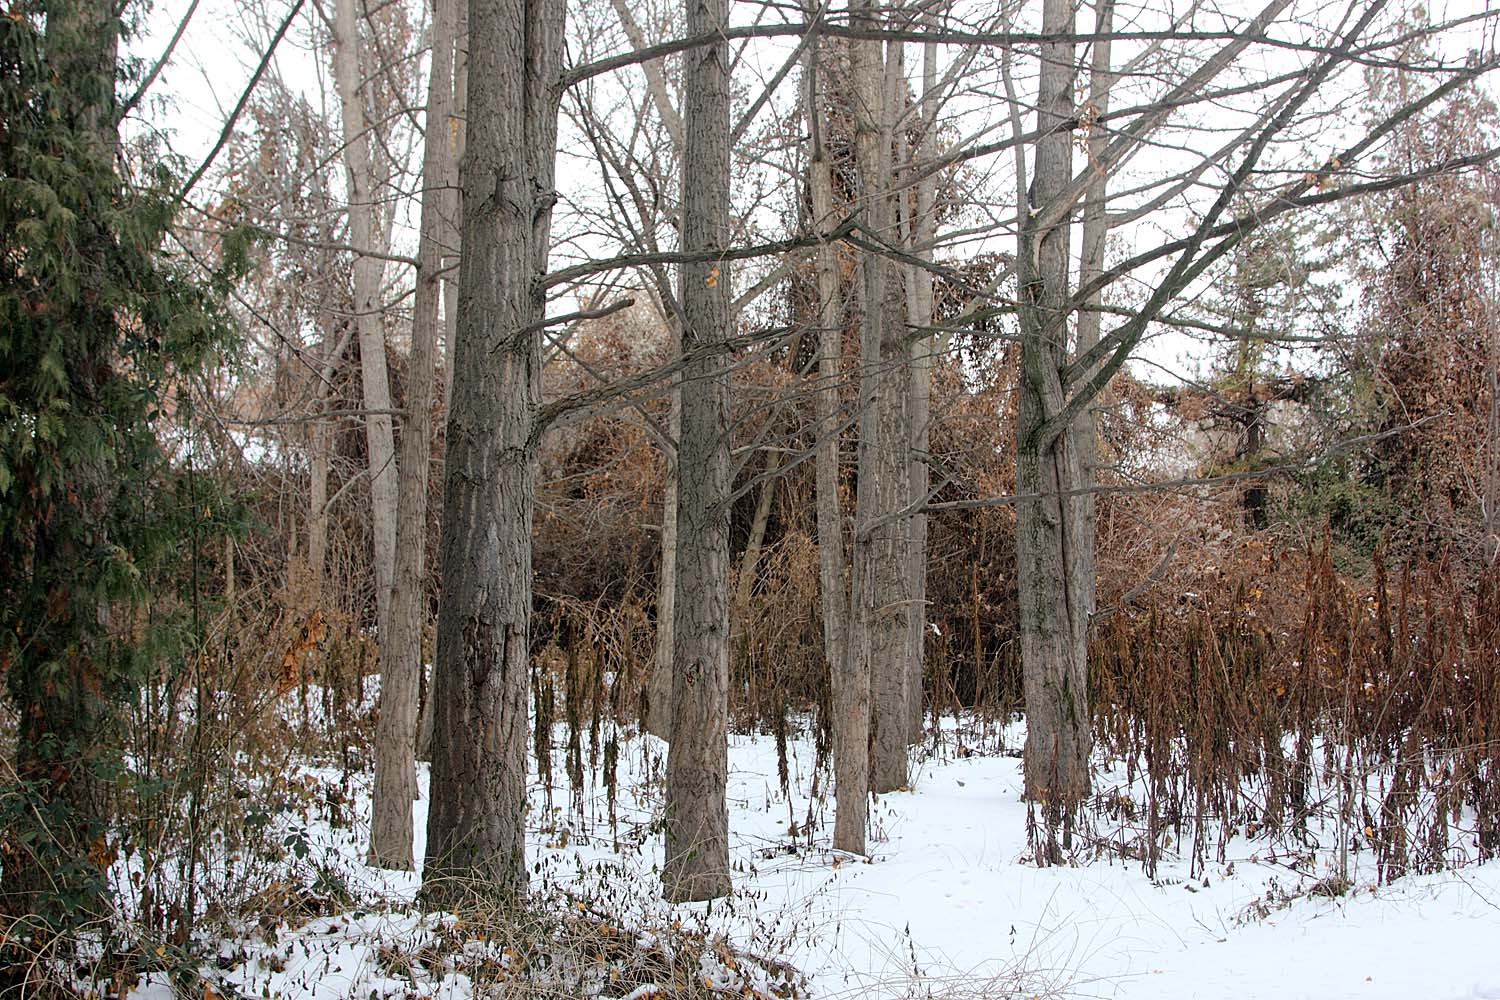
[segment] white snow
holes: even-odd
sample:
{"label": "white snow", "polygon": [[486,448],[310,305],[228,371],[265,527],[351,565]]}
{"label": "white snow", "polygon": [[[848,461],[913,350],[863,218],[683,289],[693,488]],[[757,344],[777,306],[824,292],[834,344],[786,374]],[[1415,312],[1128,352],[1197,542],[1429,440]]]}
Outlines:
{"label": "white snow", "polygon": [[[592,770],[578,812],[567,787],[533,788],[529,860],[540,867],[533,880],[586,893],[606,883],[646,927],[695,916],[749,950],[790,961],[808,975],[813,997],[975,996],[1321,1000],[1500,1000],[1500,862],[1408,878],[1378,888],[1361,880],[1341,899],[1302,894],[1328,871],[1323,857],[1299,869],[1261,843],[1234,841],[1226,861],[1189,880],[1187,862],[1163,862],[1153,882],[1135,861],[1101,858],[1043,870],[1028,862],[1018,755],[956,753],[951,726],[941,746],[913,758],[914,789],[883,796],[872,806],[871,858],[837,857],[828,847],[832,799],[811,798],[813,749],[805,738],[788,742],[791,800],[779,789],[775,740],[768,736],[731,737],[729,795],[735,896],[725,902],[668,907],[656,894],[661,837],[650,829],[660,810],[665,745],[647,736],[621,740],[617,826],[610,829],[603,776]],[[425,940],[440,919],[409,912],[419,878],[363,866],[368,776],[360,779],[357,826],[337,831],[314,824],[319,849],[332,852],[330,863],[396,905],[394,910],[315,919],[269,946],[248,947],[249,958],[224,974],[224,982],[244,995],[327,997],[399,995],[413,987],[376,961],[381,942]],[[465,996],[469,980],[452,974],[420,995]],[[420,858],[424,838],[427,771],[423,766],[416,820]],[[167,996],[159,981],[136,991],[141,1000]],[[559,749],[552,770],[557,783],[567,774]],[[1021,735],[1012,729],[1002,745],[1018,748]]]}

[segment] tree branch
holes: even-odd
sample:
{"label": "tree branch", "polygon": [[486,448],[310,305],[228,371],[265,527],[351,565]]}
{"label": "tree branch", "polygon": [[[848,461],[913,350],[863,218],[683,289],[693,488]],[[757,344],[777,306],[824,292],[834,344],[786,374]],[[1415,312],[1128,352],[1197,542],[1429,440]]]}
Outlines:
{"label": "tree branch", "polygon": [[304,6],[306,0],[295,0],[294,5],[276,31],[251,78],[226,122],[210,152],[178,193],[177,201],[184,201],[193,189],[227,142],[250,97],[269,65],[276,50],[287,31]]}

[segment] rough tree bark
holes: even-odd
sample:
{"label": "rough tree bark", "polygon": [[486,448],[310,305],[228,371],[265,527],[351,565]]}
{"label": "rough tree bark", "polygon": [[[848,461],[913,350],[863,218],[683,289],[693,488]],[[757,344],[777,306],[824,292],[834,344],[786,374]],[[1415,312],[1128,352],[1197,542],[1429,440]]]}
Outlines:
{"label": "rough tree bark", "polygon": [[833,845],[836,849],[857,854],[865,853],[868,818],[868,781],[869,678],[867,658],[848,655],[849,590],[840,484],[839,421],[843,322],[838,251],[826,237],[836,226],[833,208],[832,167],[825,138],[827,100],[818,64],[819,46],[809,45],[804,80],[809,136],[809,180],[813,225],[823,241],[817,251],[819,354],[815,399],[817,452],[815,458],[816,510],[824,650],[830,680],[836,809]]}
{"label": "rough tree bark", "polygon": [[379,254],[387,249],[374,202],[377,175],[370,153],[370,126],[362,84],[366,76],[355,0],[335,0],[333,61],[335,81],[341,104],[344,139],[343,156],[348,193],[349,239],[356,252],[353,266],[355,322],[360,350],[363,403],[371,413],[365,419],[371,501],[371,527],[376,595],[381,650],[384,655],[389,625],[390,590],[394,573],[397,507],[397,483],[391,397],[387,368],[380,292],[384,267]]}
{"label": "rough tree bark", "polygon": [[458,273],[461,254],[461,194],[457,167],[463,156],[468,102],[468,22],[469,12],[467,0],[458,0],[458,14],[455,32],[455,49],[450,120],[445,127],[451,143],[444,175],[445,195],[440,239],[443,247],[444,288],[443,362],[445,374],[443,407],[445,415],[451,402],[453,346],[456,338],[458,303]]}
{"label": "rough tree bark", "polygon": [[[1072,820],[1089,787],[1088,762],[1090,743],[1085,650],[1088,591],[1083,579],[1093,573],[1092,552],[1082,547],[1082,503],[1072,491],[1082,483],[1076,436],[1071,427],[1046,435],[1043,427],[1065,405],[1061,374],[1067,362],[1071,212],[1059,212],[1057,221],[1041,225],[1043,207],[1050,207],[1071,182],[1076,42],[1064,40],[1041,45],[1036,145],[1027,204],[1022,206],[1017,269],[1021,293],[1018,308],[1022,355],[1017,424],[1017,546],[1020,640],[1028,730],[1025,752],[1026,796],[1044,812],[1032,843],[1040,864],[1058,863],[1071,844]],[[1071,0],[1045,0],[1042,32],[1072,35],[1075,19]]]}
{"label": "rough tree bark", "polygon": [[[439,364],[443,373],[443,413],[445,418],[451,402],[453,345],[456,338],[458,303],[458,272],[460,256],[460,194],[456,167],[462,156],[467,104],[467,38],[468,0],[449,0],[458,6],[454,38],[451,106],[448,119],[442,126],[449,145],[441,180],[443,189],[439,243],[442,249],[443,291],[443,316],[442,333],[444,345]],[[420,718],[416,752],[417,760],[430,761],[434,721],[430,678]]]}
{"label": "rough tree bark", "polygon": [[443,181],[447,172],[455,24],[455,0],[434,0],[431,61],[424,141],[423,187],[406,411],[400,448],[397,537],[388,640],[382,652],[382,673],[376,736],[370,855],[373,865],[409,870],[414,863],[412,802],[417,792],[415,763],[418,699],[422,670],[422,634],[426,560],[428,475],[431,452],[431,416],[441,293],[441,244]]}
{"label": "rough tree bark", "polygon": [[[667,765],[664,894],[672,902],[714,898],[728,893],[727,744],[729,512],[728,371],[719,352],[704,352],[684,368],[681,384],[681,430],[678,440],[677,594],[675,607],[671,741]],[[708,256],[727,247],[732,236],[729,216],[730,135],[729,48],[724,40],[684,53],[684,134],[682,168],[682,250]],[[684,352],[724,341],[730,333],[730,287],[727,264],[710,260],[684,264],[680,273]],[[685,0],[687,34],[700,35],[723,30],[728,24],[726,0]]]}
{"label": "rough tree bark", "polygon": [[[909,500],[909,396],[910,352],[906,341],[904,290],[897,271],[880,253],[862,254],[861,384],[869,383],[873,414],[861,411],[858,503],[866,506],[857,515],[854,578],[864,605],[851,616],[851,629],[864,630],[858,647],[868,650],[871,699],[870,790],[881,794],[907,785],[907,679],[910,668],[910,522],[898,512]],[[854,89],[855,146],[864,230],[869,238],[900,245],[892,190],[893,85],[894,67],[883,58],[880,42],[854,41],[850,47]],[[875,8],[866,2],[858,8],[859,21],[873,28],[881,24]]]}
{"label": "rough tree bark", "polygon": [[[1106,207],[1108,172],[1101,166],[1109,138],[1103,123],[1108,113],[1110,93],[1114,81],[1111,63],[1111,39],[1115,0],[1096,0],[1096,32],[1089,74],[1089,103],[1084,113],[1092,123],[1088,132],[1086,149],[1092,173],[1084,198],[1079,276],[1079,287],[1087,287],[1103,272],[1108,225]],[[1091,563],[1081,582],[1085,596],[1084,615],[1092,615],[1096,607],[1095,578],[1092,565],[1096,534],[1096,504],[1093,492],[1080,494],[1079,549]],[[1093,485],[1098,458],[1097,423],[1092,406],[1085,409],[1074,426],[1080,477],[1079,486],[1085,489]],[[1076,354],[1081,356],[1093,349],[1100,341],[1102,288],[1086,294],[1078,314]]]}
{"label": "rough tree bark", "polygon": [[[920,741],[923,725],[923,685],[927,623],[927,515],[918,509],[910,521],[911,568],[910,667],[907,686],[908,742]],[[929,487],[930,407],[932,364],[937,345],[934,337],[926,336],[911,340],[910,420],[911,424],[910,484],[912,504],[925,504]],[[929,43],[923,45],[923,76],[921,106],[922,131],[916,159],[920,163],[931,161],[937,149],[937,45]],[[908,229],[911,253],[923,259],[931,260],[935,238],[935,175],[926,174],[916,183],[914,215]],[[934,309],[932,272],[915,265],[906,265],[909,325],[918,328],[932,326]],[[928,13],[929,25],[936,26],[936,14]]]}
{"label": "rough tree bark", "polygon": [[549,246],[559,97],[556,85],[563,58],[564,0],[470,0],[467,148],[461,168],[463,226],[458,318],[452,367],[454,385],[447,429],[439,620],[433,695],[435,718],[424,893],[432,901],[450,900],[476,881],[501,896],[523,893],[529,619],[532,601],[531,532],[535,492],[535,418],[540,389],[541,343],[535,327],[545,307],[542,282]]}
{"label": "rough tree bark", "polygon": [[[675,611],[677,588],[678,486],[678,457],[675,449],[664,453],[665,469],[661,538],[661,556],[657,593],[657,627],[651,671],[648,681],[645,725],[648,732],[663,739],[670,738]],[[670,398],[669,432],[674,442],[681,440],[681,402],[679,388],[675,383]],[[678,323],[669,321],[673,354],[681,354],[681,340]]]}

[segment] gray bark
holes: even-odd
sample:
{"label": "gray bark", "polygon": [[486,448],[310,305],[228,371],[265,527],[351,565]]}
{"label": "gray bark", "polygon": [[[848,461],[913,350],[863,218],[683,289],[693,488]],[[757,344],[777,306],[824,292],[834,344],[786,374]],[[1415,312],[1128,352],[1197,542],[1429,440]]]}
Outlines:
{"label": "gray bark", "polygon": [[[1106,215],[1107,171],[1096,169],[1084,196],[1079,284],[1086,288],[1103,272],[1108,224]],[[1096,0],[1096,33],[1089,75],[1091,117],[1098,121],[1108,114],[1110,90],[1113,85],[1110,34],[1113,22],[1114,0]],[[1092,492],[1080,495],[1080,530],[1078,547],[1090,561],[1090,570],[1084,574],[1085,614],[1092,615],[1097,603],[1092,565],[1096,534],[1096,498]],[[1098,459],[1097,426],[1094,410],[1091,406],[1081,414],[1074,429],[1082,488],[1093,486]],[[1084,355],[1097,345],[1100,337],[1102,293],[1101,289],[1087,294],[1077,315],[1077,355]],[[1101,166],[1109,139],[1104,126],[1096,121],[1088,135],[1087,150],[1091,166]]]}
{"label": "gray bark", "polygon": [[330,473],[331,430],[325,420],[314,420],[309,426],[309,458],[310,480],[308,511],[308,539],[306,555],[305,578],[299,584],[306,589],[301,596],[316,606],[321,604],[325,585],[328,539],[328,485]]}
{"label": "gray bark", "polygon": [[445,414],[451,402],[453,345],[455,340],[458,308],[458,267],[461,251],[461,194],[457,168],[463,157],[467,110],[468,0],[458,0],[459,11],[455,32],[455,50],[450,118],[445,127],[451,144],[444,175],[443,221],[440,238],[444,255],[444,341],[443,362],[445,369],[443,409]]}
{"label": "gray bark", "polygon": [[[1039,135],[1019,240],[1018,265],[1022,370],[1018,388],[1017,531],[1020,642],[1028,729],[1025,753],[1025,782],[1027,799],[1043,808],[1033,845],[1039,864],[1058,863],[1071,844],[1071,824],[1089,788],[1088,761],[1090,742],[1086,657],[1087,593],[1084,578],[1093,574],[1092,553],[1081,546],[1082,504],[1071,492],[1082,482],[1075,434],[1070,426],[1054,436],[1044,435],[1042,426],[1065,405],[1060,372],[1066,367],[1071,212],[1055,212],[1057,221],[1042,226],[1043,211],[1067,189],[1071,176],[1073,93],[1076,71],[1074,41],[1042,44],[1037,119]],[[1071,0],[1045,0],[1042,31],[1071,34],[1075,26]]]}
{"label": "gray bark", "polygon": [[809,47],[805,80],[810,149],[809,182],[814,226],[824,241],[817,250],[817,277],[819,318],[818,390],[815,395],[817,453],[815,457],[816,510],[824,650],[830,678],[836,808],[833,847],[856,854],[865,853],[868,816],[868,778],[869,683],[867,658],[848,655],[849,596],[840,482],[839,421],[843,318],[837,249],[825,238],[837,223],[833,216],[832,169],[824,136],[825,97],[815,47]]}
{"label": "gray bark", "polygon": [[[442,412],[446,415],[450,407],[453,378],[452,369],[453,344],[456,338],[458,303],[458,271],[460,256],[460,188],[456,169],[462,155],[467,104],[467,40],[468,0],[456,0],[458,8],[455,30],[451,107],[448,119],[442,126],[450,149],[444,160],[442,209],[439,241],[443,255],[443,316],[442,333],[444,345],[439,363],[444,371]],[[428,695],[424,703],[419,723],[416,755],[418,760],[430,761],[434,724],[433,702],[429,681]],[[431,516],[441,516],[439,510]]]}
{"label": "gray bark", "polygon": [[414,866],[412,802],[417,793],[415,762],[418,698],[422,674],[422,634],[426,563],[428,475],[431,455],[431,415],[441,292],[442,182],[447,173],[455,23],[454,0],[435,0],[424,146],[423,189],[411,342],[410,371],[399,468],[397,539],[388,641],[382,651],[382,675],[376,736],[370,855],[372,864],[405,870]]}
{"label": "gray bark", "polygon": [[[927,623],[927,515],[920,511],[911,518],[911,568],[910,669],[907,688],[908,742],[920,741],[923,725],[923,685]],[[910,421],[911,429],[910,487],[912,504],[924,504],[929,490],[930,404],[932,366],[937,344],[932,336],[911,341]],[[923,80],[921,104],[922,136],[916,160],[930,162],[937,149],[937,45],[929,43],[923,46]],[[935,236],[935,175],[923,175],[916,185],[914,216],[908,228],[912,254],[931,261]],[[914,327],[932,326],[934,306],[932,272],[914,265],[906,266],[909,323]]]}
{"label": "gray bark", "polygon": [[[681,386],[682,424],[678,447],[677,590],[675,610],[671,741],[667,765],[664,894],[670,902],[715,898],[729,893],[727,804],[728,575],[729,515],[728,372],[721,354],[705,352],[684,368]],[[723,41],[684,53],[684,134],[682,184],[682,249],[689,254],[727,249],[732,236],[729,214],[730,136],[729,48]],[[730,325],[730,284],[727,263],[703,262],[683,264],[680,272],[684,351],[726,340]],[[727,0],[685,0],[686,26],[689,35],[702,35],[727,28]]]}
{"label": "gray bark", "polygon": [[[299,597],[314,607],[321,606],[325,596],[329,526],[329,495],[328,488],[331,469],[332,439],[333,429],[328,421],[314,418],[308,425],[308,440],[310,480],[308,518],[308,543],[303,578],[298,581]],[[325,321],[317,349],[317,356],[320,360],[317,380],[313,388],[314,402],[314,416],[326,408],[328,396],[348,341],[345,337],[331,338],[328,334],[327,324],[332,322],[331,317]]]}
{"label": "gray bark", "polygon": [[361,81],[367,76],[359,36],[356,0],[336,0],[334,21],[334,76],[341,104],[344,135],[343,157],[348,191],[349,239],[356,252],[353,268],[355,323],[359,340],[364,407],[372,413],[365,418],[371,500],[371,527],[377,610],[383,655],[389,627],[390,590],[394,574],[397,503],[397,482],[391,401],[380,295],[384,263],[378,255],[387,250],[374,199],[377,178],[370,152],[370,131]]}
{"label": "gray bark", "polygon": [[[646,723],[647,731],[663,739],[670,738],[673,673],[674,623],[677,589],[678,499],[678,460],[676,450],[664,451],[665,471],[661,540],[661,558],[658,581],[657,622],[656,643],[648,681]],[[674,441],[681,441],[681,400],[679,387],[674,384],[670,404],[669,431]],[[670,323],[674,355],[681,352],[680,327],[674,318]]]}
{"label": "gray bark", "polygon": [[463,242],[451,409],[448,416],[441,568],[442,584],[433,693],[435,724],[424,894],[433,902],[455,899],[474,880],[502,896],[525,891],[523,824],[526,798],[528,635],[532,599],[531,536],[536,480],[534,421],[540,393],[540,337],[531,329],[544,312],[542,283],[549,248],[558,112],[556,82],[563,61],[563,0],[470,0],[469,107],[465,156],[461,167]]}
{"label": "gray bark", "polygon": [[[906,340],[904,290],[897,270],[880,254],[866,253],[862,259],[861,383],[869,383],[872,411],[862,411],[858,495],[864,527],[856,529],[854,576],[863,604],[851,626],[866,631],[858,646],[868,651],[871,700],[870,787],[877,794],[901,788],[907,785],[907,692],[910,664],[910,521],[896,515],[909,499],[909,398],[910,352]],[[898,225],[892,193],[893,67],[882,59],[879,42],[858,41],[851,43],[857,161],[865,229],[884,241],[898,243]],[[861,17],[873,26],[879,23],[872,7],[864,6]]]}
{"label": "gray bark", "polygon": [[[307,436],[310,476],[308,522],[308,542],[305,563],[296,582],[299,599],[316,607],[322,605],[326,583],[330,498],[328,490],[331,471],[333,428],[327,420],[313,419],[308,423]],[[311,390],[313,417],[326,409],[333,383],[352,332],[347,330],[338,331],[337,315],[325,313],[320,316],[318,341],[315,355],[318,367]],[[322,173],[315,171],[309,179],[313,194],[322,202],[326,201]]]}

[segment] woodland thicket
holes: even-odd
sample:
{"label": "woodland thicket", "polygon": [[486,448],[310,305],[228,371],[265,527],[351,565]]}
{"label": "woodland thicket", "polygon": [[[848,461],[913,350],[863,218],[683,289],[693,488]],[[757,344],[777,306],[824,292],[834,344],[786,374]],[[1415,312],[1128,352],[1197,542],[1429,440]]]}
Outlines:
{"label": "woodland thicket", "polygon": [[[141,14],[70,0],[25,0],[0,19],[0,726],[0,990],[126,983],[161,968],[188,984],[220,936],[350,904],[350,888],[312,858],[302,815],[350,824],[366,774],[377,788],[371,862],[410,869],[417,758],[431,761],[433,805],[422,906],[524,898],[527,767],[551,785],[613,784],[623,743],[649,731],[668,736],[665,895],[676,902],[729,892],[723,751],[727,730],[813,735],[823,787],[845,790],[836,829],[792,832],[863,854],[867,798],[905,785],[909,755],[946,740],[969,752],[1024,754],[1038,865],[1126,857],[1152,877],[1164,856],[1219,862],[1233,837],[1263,837],[1294,858],[1333,844],[1343,861],[1319,891],[1347,891],[1350,855],[1372,851],[1383,879],[1492,859],[1500,850],[1500,322],[1492,52],[1445,60],[1429,46],[1443,27],[1365,6],[1306,45],[1304,69],[1213,96],[1277,91],[1219,160],[1184,239],[1143,250],[1109,213],[1147,215],[1195,185],[1200,172],[1140,183],[1162,201],[1116,205],[1130,142],[1151,134],[1285,14],[1282,2],[1227,33],[1131,35],[1101,1],[1090,34],[1070,4],[1047,0],[1039,24],[964,24],[900,5],[818,13],[783,75],[792,98],[746,96],[723,38],[644,65],[628,144],[611,124],[613,92],[590,90],[616,25],[636,50],[653,34],[722,35],[731,4],[689,3],[682,28],[616,3],[562,5],[321,3],[307,38],[338,103],[257,76],[207,164],[182,164],[148,123],[153,66],[125,54]],[[941,113],[962,66],[1010,91],[1013,175],[984,174],[961,115]],[[1360,140],[1312,165],[1270,156],[1334,114]],[[1109,55],[1115,44],[1223,44],[1193,72]],[[603,171],[592,203],[555,169],[559,148]],[[1034,105],[1014,96],[1016,59],[1040,56]],[[1195,355],[1185,374],[1143,339],[1149,331]],[[1119,71],[1151,94],[1140,109],[1109,97]],[[622,244],[620,259],[579,251],[602,233]],[[1033,742],[1004,746],[1005,723],[1025,717]],[[293,777],[311,761],[339,777],[320,787]],[[300,8],[261,26],[279,42]],[[553,740],[565,743],[566,776],[551,775]],[[1327,108],[1326,78],[1355,65]]]}

